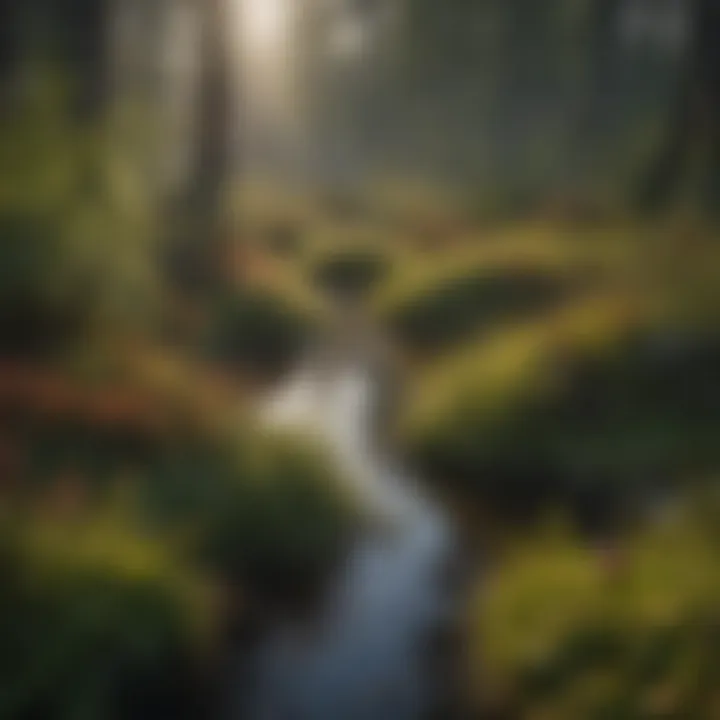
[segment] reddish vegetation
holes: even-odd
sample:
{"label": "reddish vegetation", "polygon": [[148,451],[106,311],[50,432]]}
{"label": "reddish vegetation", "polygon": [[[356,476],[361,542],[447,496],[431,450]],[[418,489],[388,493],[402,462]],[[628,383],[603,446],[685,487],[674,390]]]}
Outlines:
{"label": "reddish vegetation", "polygon": [[158,400],[146,391],[125,387],[107,387],[97,388],[85,387],[53,371],[14,364],[2,363],[0,367],[0,413],[4,418],[23,417],[36,417],[47,420],[77,421],[100,428],[113,429],[131,428],[136,431],[154,435],[162,431],[171,419],[168,412]]}
{"label": "reddish vegetation", "polygon": [[238,402],[243,385],[240,379],[221,373],[200,372],[192,365],[171,361],[161,354],[136,352],[125,365],[122,380],[108,380],[96,385],[89,385],[57,369],[9,362],[0,362],[0,428],[4,428],[0,433],[0,475],[17,462],[13,454],[13,443],[7,441],[7,433],[19,429],[28,421],[51,426],[55,424],[86,427],[97,433],[120,433],[142,439],[157,440],[183,428],[202,431],[216,426]]}

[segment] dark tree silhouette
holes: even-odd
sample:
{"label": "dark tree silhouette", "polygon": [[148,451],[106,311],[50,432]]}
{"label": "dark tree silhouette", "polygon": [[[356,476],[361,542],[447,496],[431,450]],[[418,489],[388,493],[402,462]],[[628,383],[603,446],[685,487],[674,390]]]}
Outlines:
{"label": "dark tree silhouette", "polygon": [[640,201],[643,208],[654,211],[673,201],[688,180],[689,175],[693,174],[699,200],[705,209],[717,215],[720,204],[720,41],[720,0],[692,0],[691,33],[686,65],[666,140],[641,184]]}
{"label": "dark tree silhouette", "polygon": [[3,96],[8,99],[28,62],[38,56],[54,61],[67,70],[74,90],[75,108],[80,118],[94,120],[105,107],[108,90],[108,50],[110,26],[109,18],[110,6],[109,0],[26,0],[22,3],[15,0],[0,0],[0,82]]}
{"label": "dark tree silhouette", "polygon": [[228,34],[228,9],[225,0],[196,0],[200,27],[199,74],[196,102],[195,132],[192,149],[193,157],[185,191],[170,210],[174,218],[171,245],[171,261],[175,278],[187,292],[204,292],[215,287],[222,276],[223,259],[226,234],[224,223],[223,202],[229,174],[233,160],[233,123],[235,119],[233,109],[235,93]]}
{"label": "dark tree silhouette", "polygon": [[232,152],[231,134],[232,126],[232,100],[233,94],[228,42],[226,35],[228,21],[225,0],[198,0],[201,6],[201,20],[200,80],[198,92],[194,168],[191,177],[191,199],[196,211],[203,217],[208,219],[218,216],[222,194],[227,178]]}

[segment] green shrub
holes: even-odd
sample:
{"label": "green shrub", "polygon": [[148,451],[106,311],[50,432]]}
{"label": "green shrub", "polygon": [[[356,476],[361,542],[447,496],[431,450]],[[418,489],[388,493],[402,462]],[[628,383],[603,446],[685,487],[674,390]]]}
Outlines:
{"label": "green shrub", "polygon": [[148,472],[141,491],[146,509],[152,523],[187,535],[198,558],[222,580],[247,595],[270,595],[287,600],[316,587],[334,566],[350,536],[355,520],[355,508],[349,493],[343,489],[336,469],[323,451],[307,438],[261,431],[246,425],[244,430],[213,439],[185,438],[166,448]]}
{"label": "green shrub", "polygon": [[462,252],[447,261],[432,264],[422,263],[403,272],[381,289],[375,301],[376,314],[402,347],[413,353],[434,353],[514,321],[529,319],[560,305],[585,287],[587,269],[580,261],[572,262],[565,258],[534,256],[521,250],[514,253],[506,249],[499,252]]}
{"label": "green shrub", "polygon": [[145,327],[155,315],[160,285],[153,253],[153,219],[149,201],[150,190],[128,160],[129,152],[118,136],[111,140],[99,132],[81,131],[73,125],[63,105],[47,91],[40,90],[0,126],[0,166],[4,167],[0,188],[0,351],[4,354],[45,355],[65,349],[68,344],[78,341],[85,333],[112,325],[121,328]]}
{"label": "green shrub", "polygon": [[720,416],[713,377],[720,355],[717,339],[690,335],[672,342],[671,329],[653,330],[615,302],[597,302],[504,334],[452,358],[419,381],[420,388],[407,411],[402,430],[412,455],[432,476],[450,481],[501,512],[533,511],[553,503],[571,504],[590,524],[611,522],[618,508],[691,472],[717,466],[718,458],[713,439],[720,428]]}
{"label": "green shrub", "polygon": [[62,279],[60,272],[67,254],[57,220],[46,216],[37,202],[34,207],[20,208],[7,201],[0,206],[0,351],[5,355],[46,354],[69,340],[77,339],[79,333],[87,327],[88,312],[81,307],[81,298],[58,284]]}
{"label": "green shrub", "polygon": [[[199,372],[182,371],[163,367],[159,370],[146,369],[145,384],[141,376],[126,377],[125,383],[101,386],[90,391],[80,384],[40,376],[17,398],[22,404],[2,408],[16,418],[12,432],[6,429],[0,439],[13,448],[13,465],[18,467],[17,498],[33,502],[59,483],[71,482],[79,506],[89,510],[106,501],[118,486],[133,488],[143,525],[187,538],[186,549],[217,570],[221,580],[239,584],[241,591],[251,593],[286,581],[290,596],[293,585],[312,585],[316,577],[329,570],[353,524],[353,506],[343,488],[336,468],[311,439],[289,437],[261,429],[236,397],[226,395],[227,387],[212,388]],[[223,397],[210,397],[214,391],[224,393]]]}
{"label": "green shrub", "polygon": [[355,510],[350,495],[342,487],[338,471],[322,449],[307,438],[260,430],[244,419],[242,429],[213,432],[177,431],[145,449],[142,455],[104,453],[94,442],[87,448],[90,471],[98,472],[98,452],[105,463],[103,488],[113,488],[120,472],[133,460],[136,476],[135,487],[146,524],[187,538],[187,549],[220,580],[248,595],[269,593],[287,599],[316,586],[333,567],[353,529]]}
{"label": "green shrub", "polygon": [[188,718],[194,684],[199,679],[191,657],[199,660],[210,639],[210,597],[203,581],[160,540],[145,536],[127,522],[102,512],[93,519],[64,522],[46,517],[24,518],[2,525],[0,561],[3,589],[0,601],[1,679],[0,716],[16,718],[143,718],[156,713]]}
{"label": "green shrub", "polygon": [[228,365],[273,373],[286,369],[295,362],[321,326],[322,316],[318,310],[307,302],[305,297],[266,287],[246,287],[227,295],[219,301],[213,311],[209,324],[207,344],[213,357]]}
{"label": "green shrub", "polygon": [[541,538],[514,554],[479,590],[470,608],[470,691],[478,712],[501,711],[514,718],[562,720],[616,718],[643,720],[662,717],[715,718],[720,702],[718,691],[719,646],[720,550],[715,524],[687,512],[653,529],[644,531],[614,551],[594,551],[569,538]]}
{"label": "green shrub", "polygon": [[202,530],[204,551],[209,562],[220,570],[222,575],[234,579],[252,592],[269,593],[277,597],[290,597],[316,586],[334,565],[344,548],[353,524],[354,509],[350,498],[338,482],[337,471],[320,450],[302,437],[251,434],[250,445],[239,459],[238,476],[225,490],[226,495],[211,507]]}
{"label": "green shrub", "polygon": [[378,284],[387,275],[391,268],[391,262],[386,252],[371,247],[355,246],[345,247],[341,245],[327,250],[314,260],[312,271],[313,279],[320,287],[337,295],[356,296],[365,294]]}
{"label": "green shrub", "polygon": [[35,437],[29,449],[35,496],[52,487],[55,479],[69,477],[79,484],[81,504],[90,508],[102,501],[120,485],[132,484],[143,525],[186,538],[186,549],[221,581],[239,590],[242,594],[269,593],[289,599],[319,584],[342,552],[354,524],[354,506],[348,493],[343,490],[337,470],[321,449],[308,439],[260,431],[244,418],[242,430],[201,430],[177,427],[156,436],[142,436],[85,426],[48,428],[43,438]]}

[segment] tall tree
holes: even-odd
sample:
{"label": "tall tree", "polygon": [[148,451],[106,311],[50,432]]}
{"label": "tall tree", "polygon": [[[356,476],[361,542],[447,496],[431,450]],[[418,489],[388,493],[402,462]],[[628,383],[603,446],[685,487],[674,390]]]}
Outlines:
{"label": "tall tree", "polygon": [[201,6],[200,22],[201,26],[200,66],[197,105],[196,134],[196,149],[191,182],[191,200],[197,213],[209,219],[217,216],[230,165],[232,150],[232,85],[230,51],[227,31],[229,18],[225,0],[198,0]]}
{"label": "tall tree", "polygon": [[204,291],[214,286],[221,274],[225,236],[223,203],[233,157],[234,85],[228,29],[230,20],[227,0],[196,0],[200,29],[199,68],[195,107],[195,131],[192,149],[193,153],[186,191],[179,207],[174,209],[182,226],[180,237],[173,237],[176,269],[180,281],[188,289]]}
{"label": "tall tree", "polygon": [[720,41],[720,0],[692,0],[690,38],[685,68],[666,139],[641,184],[640,202],[645,209],[656,210],[673,201],[689,181],[695,184],[694,189],[704,209],[717,213],[720,209]]}
{"label": "tall tree", "polygon": [[619,53],[621,13],[625,0],[592,0],[581,20],[578,36],[585,50],[576,58],[582,62],[584,68],[578,75],[581,85],[570,99],[570,128],[568,147],[571,169],[568,179],[571,187],[586,195],[593,190],[592,177],[597,173],[598,160],[607,152],[606,139],[607,126],[617,109],[613,95],[613,89],[617,79],[617,60]]}

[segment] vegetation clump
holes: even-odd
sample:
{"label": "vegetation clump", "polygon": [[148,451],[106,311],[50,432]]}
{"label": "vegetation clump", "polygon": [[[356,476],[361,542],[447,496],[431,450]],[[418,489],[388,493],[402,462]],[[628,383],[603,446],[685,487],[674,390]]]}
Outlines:
{"label": "vegetation clump", "polygon": [[450,483],[503,514],[532,513],[552,505],[570,506],[590,524],[605,526],[617,521],[619,516],[676,486],[689,473],[706,471],[718,461],[713,441],[720,424],[709,381],[718,360],[718,340],[712,331],[675,335],[669,326],[655,325],[634,304],[616,298],[595,300],[521,327],[502,332],[449,358],[421,377],[421,386],[406,410],[401,432],[413,457],[430,475]]}
{"label": "vegetation clump", "polygon": [[592,291],[598,285],[608,261],[592,249],[552,237],[536,236],[531,233],[529,237],[500,237],[481,245],[473,243],[441,260],[411,262],[380,287],[374,299],[375,313],[397,344],[411,356],[430,357],[461,347],[462,343],[489,334],[495,329],[540,316]]}
{"label": "vegetation clump", "polygon": [[0,712],[3,717],[110,718],[118,720],[168,714],[181,718],[198,717],[201,709],[201,666],[208,658],[214,639],[214,600],[209,584],[166,539],[144,533],[114,511],[96,511],[92,517],[65,518],[42,515],[4,519],[0,539],[0,572],[3,584],[0,618],[2,694]]}
{"label": "vegetation clump", "polygon": [[316,284],[325,290],[339,297],[351,297],[364,296],[386,278],[392,269],[392,263],[388,252],[369,244],[355,243],[347,245],[340,244],[319,253],[313,258],[311,274]]}
{"label": "vegetation clump", "polygon": [[304,294],[277,291],[271,287],[249,286],[228,292],[218,300],[209,319],[206,341],[211,357],[229,368],[244,369],[260,372],[272,377],[292,366],[323,326],[323,309]]}
{"label": "vegetation clump", "polygon": [[712,512],[684,507],[655,527],[637,530],[610,549],[593,549],[565,533],[542,536],[516,549],[480,588],[469,609],[469,690],[475,711],[523,719],[540,718],[566,719],[620,717],[639,720],[661,717],[711,717],[718,706],[718,617],[720,548]]}

